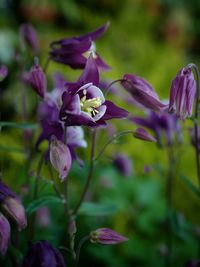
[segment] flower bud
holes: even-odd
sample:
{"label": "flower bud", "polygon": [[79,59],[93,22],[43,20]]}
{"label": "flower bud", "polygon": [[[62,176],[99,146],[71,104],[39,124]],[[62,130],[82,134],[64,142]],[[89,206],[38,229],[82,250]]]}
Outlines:
{"label": "flower bud", "polygon": [[178,116],[183,120],[188,117],[192,116],[193,105],[195,97],[196,89],[196,84],[193,73],[192,72],[192,68],[188,66],[186,67],[181,69],[175,78],[172,82],[171,88],[170,91],[170,98],[169,107],[168,111],[171,113],[174,113]]}
{"label": "flower bud", "polygon": [[4,65],[0,65],[0,82],[4,80],[4,77],[5,79],[8,73],[8,70],[6,66]]}
{"label": "flower bud", "polygon": [[163,104],[158,97],[158,96],[151,86],[147,81],[142,78],[135,75],[129,74],[125,74],[123,78],[121,83],[124,88],[128,91],[137,102],[141,104],[146,108],[156,111],[160,111],[167,107]]}
{"label": "flower bud", "polygon": [[15,221],[18,226],[18,229],[21,230],[25,228],[27,224],[27,221],[24,208],[21,203],[19,199],[11,197],[6,197],[3,202],[2,205],[3,210]]}
{"label": "flower bud", "polygon": [[90,240],[92,243],[96,243],[108,245],[118,244],[129,240],[125,237],[119,234],[111,229],[107,228],[100,228],[96,230],[91,232],[90,235]]}
{"label": "flower bud", "polygon": [[140,139],[146,141],[153,142],[157,142],[157,141],[154,137],[149,134],[148,134],[146,130],[142,128],[137,128],[134,133],[135,134],[133,134],[135,138]]}
{"label": "flower bud", "polygon": [[50,146],[50,159],[51,163],[56,170],[57,170],[59,174],[59,177],[62,181],[66,178],[71,167],[72,161],[71,154],[69,149],[68,146],[61,142],[62,141],[57,140],[55,136],[52,136]]}
{"label": "flower bud", "polygon": [[31,69],[29,78],[28,76],[27,76],[29,80],[30,81],[28,81],[32,88],[40,97],[44,98],[45,93],[46,91],[47,85],[46,76],[42,69],[37,62]]}
{"label": "flower bud", "polygon": [[10,225],[8,221],[5,216],[1,213],[0,214],[0,253],[3,255],[5,255],[6,252],[8,247],[10,236]]}
{"label": "flower bud", "polygon": [[25,48],[25,44],[26,44],[35,52],[37,52],[39,48],[39,44],[37,34],[35,30],[32,25],[28,24],[22,24],[20,27],[20,37],[21,45],[23,49]]}

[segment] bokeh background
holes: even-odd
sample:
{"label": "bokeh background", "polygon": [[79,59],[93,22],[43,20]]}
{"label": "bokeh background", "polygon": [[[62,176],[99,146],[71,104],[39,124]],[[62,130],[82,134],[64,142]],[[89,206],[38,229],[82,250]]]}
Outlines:
{"label": "bokeh background", "polygon": [[[191,62],[199,64],[200,48],[200,1],[166,0],[61,0],[54,1],[47,0],[0,0],[0,62],[7,65],[9,69],[9,75],[1,84],[1,120],[21,122],[22,107],[21,102],[21,83],[17,80],[16,59],[19,46],[19,25],[28,21],[34,26],[38,34],[40,45],[40,63],[44,66],[49,50],[49,44],[54,40],[86,33],[110,21],[110,27],[103,37],[96,42],[97,50],[111,67],[111,71],[102,74],[103,78],[110,81],[120,78],[125,73],[133,73],[144,78],[150,82],[161,98],[167,101],[171,83],[179,69]],[[121,139],[107,149],[105,154],[96,167],[95,180],[88,198],[100,202],[114,205],[114,211],[104,216],[98,216],[80,217],[77,222],[78,228],[78,237],[98,226],[106,224],[130,238],[129,242],[121,246],[113,247],[102,247],[91,245],[84,246],[81,256],[80,266],[134,266],[164,266],[166,250],[165,243],[165,227],[163,221],[165,217],[165,187],[168,162],[165,149],[159,148],[154,144],[145,143],[130,136]],[[173,214],[172,218],[173,232],[173,266],[183,266],[188,259],[200,257],[199,234],[200,221],[199,207],[200,209],[199,197],[193,192],[198,184],[196,175],[194,150],[190,143],[189,129],[192,125],[192,120],[184,123],[182,127],[184,139],[184,143],[179,146],[179,159],[177,173],[173,183]],[[0,147],[1,159],[1,172],[3,179],[17,191],[20,192],[25,178],[25,157],[22,150],[22,134],[20,130],[14,129],[3,129],[1,133]],[[120,152],[126,153],[131,159],[133,171],[131,177],[125,178],[113,168],[112,161],[113,155]],[[52,225],[51,230],[38,228],[36,239],[47,239],[55,243],[55,235],[61,236],[63,232],[56,229],[56,224],[65,224],[59,216],[54,216],[55,208],[50,206]],[[75,71],[66,66],[51,62],[48,69],[48,77],[56,71],[60,72],[69,80],[77,79],[81,71]],[[71,172],[71,186],[72,204],[81,189],[76,189],[85,181],[76,165]],[[31,90],[27,92],[28,104],[29,122],[36,122],[36,97]],[[113,94],[109,96],[123,107],[128,109],[133,115],[140,115],[145,114],[142,110]],[[133,124],[125,120],[114,123],[114,128],[131,130],[137,127]],[[108,137],[106,130],[102,130],[99,134],[99,149],[104,144]],[[131,97],[122,88],[117,87],[120,95],[127,99]],[[30,165],[31,171],[35,168],[37,160],[33,159]],[[32,143],[34,144],[40,130],[34,132]],[[29,58],[26,63],[28,70],[34,59]],[[83,159],[88,160],[87,152],[80,151]],[[86,129],[86,137],[89,141],[89,134]],[[49,88],[53,83],[49,77]],[[87,165],[82,173],[87,171]]]}

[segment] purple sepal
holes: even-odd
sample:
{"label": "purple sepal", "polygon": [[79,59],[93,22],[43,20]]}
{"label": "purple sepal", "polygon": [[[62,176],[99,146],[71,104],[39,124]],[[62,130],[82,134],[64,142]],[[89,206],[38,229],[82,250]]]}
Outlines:
{"label": "purple sepal", "polygon": [[10,225],[8,221],[5,216],[1,213],[0,214],[0,252],[3,257],[6,253],[8,248],[10,237]]}

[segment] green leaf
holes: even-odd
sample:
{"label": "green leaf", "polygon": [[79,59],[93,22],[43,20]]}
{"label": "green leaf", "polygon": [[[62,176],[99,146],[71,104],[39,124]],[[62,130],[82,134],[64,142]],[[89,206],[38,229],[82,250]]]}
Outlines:
{"label": "green leaf", "polygon": [[188,187],[189,188],[190,188],[193,193],[195,193],[199,198],[200,196],[200,190],[188,179],[185,175],[181,174],[180,178],[181,176],[181,178]]}
{"label": "green leaf", "polygon": [[46,206],[50,205],[51,204],[60,203],[64,203],[64,199],[63,201],[61,198],[53,196],[46,196],[39,198],[33,201],[27,206],[26,211],[29,216],[31,214],[40,208]]}
{"label": "green leaf", "polygon": [[111,214],[117,211],[117,206],[115,204],[107,203],[100,203],[84,202],[81,207],[79,213],[80,214],[82,214],[90,216],[102,216]]}
{"label": "green leaf", "polygon": [[8,147],[0,145],[0,151],[6,152],[10,153],[9,152],[13,153],[12,152],[23,154],[24,154],[24,150],[21,149],[16,147]]}
{"label": "green leaf", "polygon": [[7,127],[22,129],[24,130],[25,129],[36,129],[38,126],[38,124],[21,123],[12,122],[2,121],[1,121],[0,124],[0,128]]}

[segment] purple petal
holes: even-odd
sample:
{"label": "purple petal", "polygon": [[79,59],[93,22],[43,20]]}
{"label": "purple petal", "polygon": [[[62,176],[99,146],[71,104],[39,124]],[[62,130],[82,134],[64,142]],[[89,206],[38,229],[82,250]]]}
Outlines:
{"label": "purple petal", "polygon": [[83,72],[78,81],[81,85],[84,85],[88,83],[92,83],[98,87],[99,81],[99,74],[97,66],[95,61],[92,55],[91,54],[87,60],[84,71]]}
{"label": "purple petal", "polygon": [[96,40],[98,38],[106,31],[110,24],[110,22],[108,22],[102,26],[98,28],[94,31],[87,34],[83,35],[77,38],[80,40],[84,40],[88,38],[91,38],[91,40]]}
{"label": "purple petal", "polygon": [[129,113],[125,110],[117,106],[112,102],[107,100],[107,101],[103,102],[105,103],[103,104],[107,106],[106,112],[102,118],[100,119],[105,120],[109,120],[113,118],[123,118],[127,117]]}

